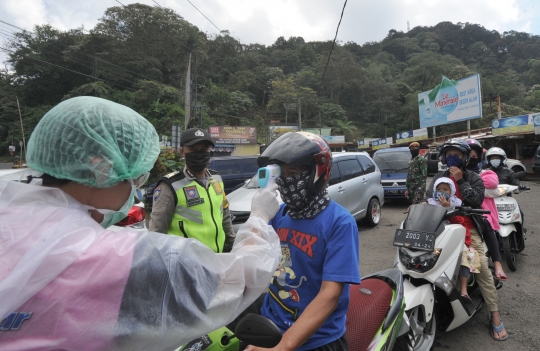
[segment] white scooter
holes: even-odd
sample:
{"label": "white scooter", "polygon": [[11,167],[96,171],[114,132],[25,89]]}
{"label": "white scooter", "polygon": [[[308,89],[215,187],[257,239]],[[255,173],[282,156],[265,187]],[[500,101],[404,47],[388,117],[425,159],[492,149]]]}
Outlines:
{"label": "white scooter", "polygon": [[421,204],[410,207],[407,218],[396,232],[394,243],[398,248],[394,266],[404,274],[404,292],[406,308],[404,318],[397,342],[409,350],[430,350],[434,344],[437,327],[447,331],[453,330],[467,321],[483,307],[483,301],[473,274],[469,276],[468,289],[469,295],[473,301],[470,305],[461,300],[458,276],[464,244],[466,231],[461,224],[449,224],[446,220],[457,215],[464,216],[491,213],[486,210],[479,210],[464,206],[447,208]]}
{"label": "white scooter", "polygon": [[508,266],[511,271],[516,271],[517,267],[517,254],[523,251],[525,247],[525,234],[526,230],[523,227],[520,209],[516,200],[512,195],[518,188],[518,186],[501,184],[498,188],[491,191],[486,191],[486,196],[493,197],[498,210],[499,223],[501,228],[497,231],[499,243],[502,248],[503,253]]}

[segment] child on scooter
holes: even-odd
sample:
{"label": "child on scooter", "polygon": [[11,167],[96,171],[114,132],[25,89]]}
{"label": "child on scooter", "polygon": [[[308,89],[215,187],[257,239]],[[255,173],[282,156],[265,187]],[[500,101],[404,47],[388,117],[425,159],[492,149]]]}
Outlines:
{"label": "child on scooter", "polygon": [[[479,273],[479,267],[475,266],[479,262],[479,257],[477,251],[471,246],[472,240],[469,230],[466,228],[466,236],[461,265],[459,273],[461,285],[461,295],[462,301],[466,304],[472,303],[472,300],[469,296],[467,290],[467,280],[471,273]],[[456,190],[453,182],[450,178],[444,177],[440,177],[435,183],[433,191],[433,198],[428,199],[428,203],[432,205],[444,207],[455,206],[461,206],[462,202],[460,199],[455,196]],[[464,218],[460,216],[455,216],[448,221],[455,224],[463,224]]]}

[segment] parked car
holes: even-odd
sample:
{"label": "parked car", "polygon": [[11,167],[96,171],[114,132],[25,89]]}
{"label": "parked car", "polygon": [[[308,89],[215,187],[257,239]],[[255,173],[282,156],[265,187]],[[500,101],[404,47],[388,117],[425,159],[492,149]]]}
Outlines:
{"label": "parked car", "polygon": [[[381,184],[381,173],[375,163],[366,152],[340,152],[333,154],[333,165],[329,183],[328,192],[331,198],[346,209],[358,220],[364,219],[369,226],[376,226],[381,220],[381,208],[384,203],[384,193]],[[232,220],[235,231],[249,218],[252,197],[259,188],[256,174],[241,187],[227,195]],[[279,195],[277,199],[281,202]]]}
{"label": "parked car", "polygon": [[[520,161],[515,159],[506,159],[506,163],[507,167],[511,169],[516,173],[522,171],[526,173],[527,169],[525,165]],[[448,168],[447,165],[443,165],[439,160],[438,165],[438,171],[444,171]],[[484,161],[487,162],[487,161],[488,160]]]}
{"label": "parked car", "polygon": [[[128,213],[128,216],[121,221],[113,225],[108,228],[110,230],[117,231],[122,229],[122,227],[130,227],[136,229],[142,229],[146,228],[146,216],[144,203],[138,199],[142,198],[142,194],[140,190],[137,190],[134,200],[134,204]],[[0,170],[0,180],[7,180],[21,182],[26,183],[27,179],[26,176],[22,177],[21,174],[21,169],[7,169],[5,170]]]}
{"label": "parked car", "polygon": [[224,156],[222,157],[212,157],[207,167],[218,172],[222,179],[224,184],[225,192],[227,194],[234,190],[238,186],[244,184],[246,180],[250,179],[256,174],[258,169],[257,158],[259,156]]}
{"label": "parked car", "polygon": [[433,174],[438,172],[439,155],[439,151],[434,150],[432,151],[428,151],[425,155],[425,156],[427,162],[428,174]]}
{"label": "parked car", "polygon": [[533,166],[532,165],[533,172],[540,175],[540,147],[538,147],[534,154],[532,162]]}
{"label": "parked car", "polygon": [[[256,174],[258,169],[257,158],[259,156],[224,156],[222,157],[212,157],[209,162],[207,168],[217,171],[223,180],[225,193],[227,194],[243,185]],[[152,183],[145,188],[144,201],[147,207],[151,208],[153,203],[153,194],[157,183]]]}
{"label": "parked car", "polygon": [[390,148],[380,149],[375,152],[373,159],[382,173],[382,184],[384,191],[384,199],[405,199],[406,184],[406,180],[408,172],[408,164],[411,158],[409,147],[398,147],[396,148]]}

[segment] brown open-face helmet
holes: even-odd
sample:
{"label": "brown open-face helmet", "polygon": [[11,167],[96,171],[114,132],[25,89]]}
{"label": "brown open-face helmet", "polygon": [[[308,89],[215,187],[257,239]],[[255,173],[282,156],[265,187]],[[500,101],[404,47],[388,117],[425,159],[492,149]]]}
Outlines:
{"label": "brown open-face helmet", "polygon": [[304,166],[308,166],[310,170],[310,176],[308,180],[308,190],[315,194],[318,193],[326,187],[329,180],[332,167],[332,154],[326,140],[320,136],[309,132],[290,132],[281,136],[271,143],[265,151],[258,157],[258,163],[260,167],[264,167],[270,164],[287,164],[294,167]]}

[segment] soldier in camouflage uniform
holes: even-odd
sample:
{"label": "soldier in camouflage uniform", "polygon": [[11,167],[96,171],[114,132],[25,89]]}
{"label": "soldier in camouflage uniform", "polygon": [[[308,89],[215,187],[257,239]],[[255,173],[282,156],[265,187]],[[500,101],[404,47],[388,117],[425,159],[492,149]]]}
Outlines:
{"label": "soldier in camouflage uniform", "polygon": [[411,199],[413,204],[419,203],[424,197],[426,189],[426,181],[428,173],[427,170],[427,161],[424,157],[419,155],[420,144],[418,142],[414,142],[409,145],[409,148],[412,156],[408,166],[408,175],[406,181],[406,189],[405,196],[407,199]]}

